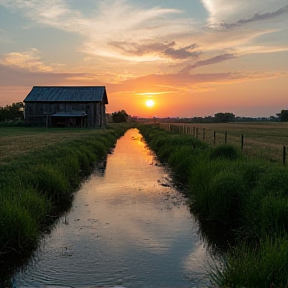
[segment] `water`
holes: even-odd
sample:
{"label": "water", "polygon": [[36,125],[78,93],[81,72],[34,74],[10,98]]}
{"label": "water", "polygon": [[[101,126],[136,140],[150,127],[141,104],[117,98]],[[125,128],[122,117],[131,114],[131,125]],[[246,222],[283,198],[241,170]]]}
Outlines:
{"label": "water", "polygon": [[13,282],[16,287],[64,286],[73,287],[109,287],[117,285],[126,287],[140,288],[153,287],[158,288],[178,287],[207,287],[206,266],[209,254],[198,233],[199,227],[190,213],[186,200],[181,193],[171,186],[171,180],[165,168],[160,165],[153,154],[142,141],[138,130],[132,129],[119,139],[112,155],[108,155],[107,162],[100,163],[91,176],[82,186],[75,196],[72,209],[60,218],[51,233],[44,238],[34,256],[28,265],[17,272],[13,278]]}

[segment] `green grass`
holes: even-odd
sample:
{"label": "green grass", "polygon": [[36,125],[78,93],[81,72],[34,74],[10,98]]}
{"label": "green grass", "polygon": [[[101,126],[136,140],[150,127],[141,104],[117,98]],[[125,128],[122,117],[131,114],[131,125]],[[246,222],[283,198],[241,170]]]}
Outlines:
{"label": "green grass", "polygon": [[[81,182],[91,171],[94,164],[105,156],[115,144],[117,139],[131,126],[128,125],[115,125],[107,130],[87,130],[77,131],[72,129],[46,130],[38,128],[25,128],[21,131],[16,128],[2,128],[1,132],[4,137],[13,139],[13,147],[16,157],[5,158],[0,164],[0,263],[2,255],[13,252],[24,253],[35,248],[42,233],[51,223],[51,219],[56,220],[55,216],[65,203],[71,201],[74,192]],[[21,147],[23,138],[28,137],[33,134],[33,146],[17,152],[17,147]],[[0,281],[5,275],[5,271],[0,273]],[[49,142],[44,145],[42,136]],[[0,143],[3,143],[3,138]]]}
{"label": "green grass", "polygon": [[[242,133],[244,136],[244,142],[243,153],[248,157],[263,159],[274,162],[282,163],[283,151],[283,146],[288,147],[288,136],[287,132],[288,126],[288,122],[266,122],[236,123],[232,123],[171,123],[170,127],[176,131],[180,130],[180,133],[183,133],[183,126],[186,127],[185,133],[193,134],[193,127],[198,128],[199,133],[198,137],[202,139],[204,128],[205,130],[205,137],[204,142],[210,144],[211,146],[215,144],[218,145],[224,144],[225,140],[225,134],[227,131],[227,143],[241,149],[241,141]],[[165,123],[160,123],[161,127],[168,129],[169,124]],[[214,140],[214,132],[217,138]]]}
{"label": "green grass", "polygon": [[217,287],[238,288],[242,287],[251,288],[261,288],[265,287],[274,288],[288,288],[288,282],[287,276],[288,266],[288,241],[287,237],[278,237],[276,236],[272,238],[267,237],[260,241],[259,245],[255,246],[244,243],[229,251],[221,262],[217,261],[210,266],[210,277]]}
{"label": "green grass", "polygon": [[[210,146],[191,135],[167,132],[159,128],[150,126],[139,126],[140,130],[149,145],[156,153],[161,161],[169,164],[175,179],[185,186],[185,190],[191,201],[191,209],[196,216],[201,226],[219,227],[225,234],[233,237],[229,248],[223,252],[223,261],[217,261],[207,270],[211,277],[211,281],[216,287],[267,288],[275,287],[280,288],[288,287],[288,186],[288,169],[280,164],[272,163],[258,157],[246,157],[241,153],[240,148],[230,144],[222,144],[214,146]],[[216,238],[206,228],[202,235],[208,238]],[[208,243],[212,242],[208,239]]]}

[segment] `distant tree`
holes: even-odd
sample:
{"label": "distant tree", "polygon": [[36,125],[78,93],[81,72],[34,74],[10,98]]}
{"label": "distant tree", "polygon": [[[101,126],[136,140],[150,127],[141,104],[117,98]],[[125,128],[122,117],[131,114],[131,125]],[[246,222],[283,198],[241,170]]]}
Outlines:
{"label": "distant tree", "polygon": [[22,102],[16,102],[18,103],[14,103],[11,105],[7,105],[4,107],[0,107],[0,121],[11,120],[16,120],[23,119],[24,117],[23,111],[24,109],[24,103]]}
{"label": "distant tree", "polygon": [[224,112],[226,113],[219,112],[221,113],[216,113],[214,116],[214,118],[215,122],[220,123],[224,123],[233,122],[235,119],[235,115],[232,113]]}
{"label": "distant tree", "polygon": [[127,122],[129,117],[129,115],[123,110],[120,111],[112,113],[112,119],[114,123],[118,123]]}
{"label": "distant tree", "polygon": [[279,118],[281,122],[288,122],[288,110],[282,110],[280,114],[279,112],[277,115]]}
{"label": "distant tree", "polygon": [[279,120],[279,117],[276,117],[273,115],[269,117],[270,121],[273,122],[279,122],[280,118]]}

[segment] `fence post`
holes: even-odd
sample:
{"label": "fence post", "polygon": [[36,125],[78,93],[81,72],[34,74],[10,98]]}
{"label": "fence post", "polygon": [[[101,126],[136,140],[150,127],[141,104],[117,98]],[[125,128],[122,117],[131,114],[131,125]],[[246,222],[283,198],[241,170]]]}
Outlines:
{"label": "fence post", "polygon": [[243,149],[244,145],[244,134],[242,134],[241,137],[241,149]]}
{"label": "fence post", "polygon": [[203,141],[205,138],[205,128],[203,128]]}
{"label": "fence post", "polygon": [[286,146],[283,146],[283,165],[287,164],[286,163]]}
{"label": "fence post", "polygon": [[227,131],[225,131],[225,145],[227,142]]}
{"label": "fence post", "polygon": [[193,135],[195,138],[195,126],[193,126]]}
{"label": "fence post", "polygon": [[214,138],[213,143],[215,146],[216,142],[216,131],[214,131],[214,137],[213,135]]}

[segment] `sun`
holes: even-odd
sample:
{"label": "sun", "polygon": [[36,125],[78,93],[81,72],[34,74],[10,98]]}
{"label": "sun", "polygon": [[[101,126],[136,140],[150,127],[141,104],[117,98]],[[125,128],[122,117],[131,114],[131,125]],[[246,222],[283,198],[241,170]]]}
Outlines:
{"label": "sun", "polygon": [[154,100],[150,100],[152,99],[148,100],[145,102],[145,103],[147,107],[151,107],[154,106],[155,103]]}

